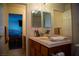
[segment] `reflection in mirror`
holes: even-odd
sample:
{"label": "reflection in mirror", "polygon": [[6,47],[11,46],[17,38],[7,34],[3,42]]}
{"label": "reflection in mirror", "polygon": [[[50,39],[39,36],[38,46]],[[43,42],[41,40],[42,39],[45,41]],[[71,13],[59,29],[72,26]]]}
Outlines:
{"label": "reflection in mirror", "polygon": [[43,12],[43,27],[46,28],[51,28],[51,14],[47,12]]}
{"label": "reflection in mirror", "polygon": [[36,10],[35,10],[33,11],[32,12],[32,27],[36,28],[41,27],[41,12]]}

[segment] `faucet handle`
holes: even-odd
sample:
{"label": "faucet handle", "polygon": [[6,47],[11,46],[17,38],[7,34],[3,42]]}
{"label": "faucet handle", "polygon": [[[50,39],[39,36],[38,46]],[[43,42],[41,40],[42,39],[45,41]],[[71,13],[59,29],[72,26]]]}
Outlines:
{"label": "faucet handle", "polygon": [[48,36],[49,40],[51,36],[49,34]]}

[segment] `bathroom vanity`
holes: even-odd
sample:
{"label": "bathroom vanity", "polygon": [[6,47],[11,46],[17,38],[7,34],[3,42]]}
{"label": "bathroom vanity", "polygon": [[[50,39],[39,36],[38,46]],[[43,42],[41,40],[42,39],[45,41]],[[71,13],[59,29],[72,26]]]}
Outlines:
{"label": "bathroom vanity", "polygon": [[[35,35],[34,36],[36,37],[30,37],[29,40],[29,55],[34,56],[46,56],[59,55],[63,55],[70,56],[71,54],[71,43],[72,43],[70,38],[61,39],[64,37],[57,37],[59,36],[53,37],[49,37],[51,36],[52,26],[52,21],[51,12],[43,11],[33,10],[31,14],[32,16],[32,27],[35,28],[34,33],[35,31]],[[60,35],[61,35],[60,30],[61,26],[57,27],[57,31],[55,28],[55,33],[53,34]],[[37,29],[40,28],[41,28],[41,26],[43,30],[41,31]],[[51,40],[53,38],[56,40]],[[39,32],[39,36],[38,34]]]}
{"label": "bathroom vanity", "polygon": [[70,56],[71,54],[71,40],[67,39],[58,41],[49,41],[51,40],[47,37],[30,37],[29,42],[29,46],[30,44],[29,49],[29,55],[32,56],[48,56],[57,55],[55,54],[63,52],[65,56]]}

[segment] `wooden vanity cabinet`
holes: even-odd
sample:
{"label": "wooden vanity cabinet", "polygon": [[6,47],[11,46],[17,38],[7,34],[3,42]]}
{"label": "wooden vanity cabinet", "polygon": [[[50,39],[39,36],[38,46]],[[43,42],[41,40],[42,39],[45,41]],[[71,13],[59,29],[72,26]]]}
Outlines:
{"label": "wooden vanity cabinet", "polygon": [[55,54],[59,52],[64,52],[66,56],[70,56],[71,54],[71,44],[67,44],[63,45],[50,48],[46,47],[47,46],[41,45],[41,44],[30,39],[29,42],[29,46],[30,44],[29,49],[29,55],[32,56],[52,56],[50,55]]}
{"label": "wooden vanity cabinet", "polygon": [[29,48],[30,46],[29,52],[31,53],[28,53],[32,56],[38,55],[37,56],[41,55],[40,52],[40,46],[41,48],[40,44],[32,40],[29,41],[30,45]]}

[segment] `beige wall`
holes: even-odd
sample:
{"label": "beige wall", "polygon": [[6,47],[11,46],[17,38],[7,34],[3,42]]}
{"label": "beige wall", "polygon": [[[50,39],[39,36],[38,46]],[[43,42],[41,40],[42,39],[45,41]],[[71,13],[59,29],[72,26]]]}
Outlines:
{"label": "beige wall", "polygon": [[65,6],[65,10],[63,14],[63,32],[64,30],[63,34],[67,36],[72,36],[72,25],[71,12],[71,6],[72,5],[68,4],[66,5]]}
{"label": "beige wall", "polygon": [[63,28],[63,23],[64,25],[63,21],[64,23],[63,18],[63,12],[58,10],[54,10],[54,30],[56,28],[60,28],[60,35],[63,35],[63,31],[64,33]]}
{"label": "beige wall", "polygon": [[65,8],[65,4],[63,3],[54,3],[52,4],[53,8],[53,9],[61,11],[64,11],[65,10],[64,6]]}
{"label": "beige wall", "polygon": [[60,27],[61,28],[60,31],[61,35],[68,36],[72,36],[72,25],[71,12],[71,5],[69,4],[65,4],[64,9],[64,11],[57,10],[53,10],[55,11],[54,14],[54,29],[56,27]]}
{"label": "beige wall", "polygon": [[[54,23],[54,14],[53,10],[55,9],[56,10],[64,11],[64,4],[48,4],[38,3],[40,4],[36,3],[37,4],[33,3],[35,4],[27,4],[27,15],[28,13],[27,17],[28,21],[27,19],[27,27],[28,31],[27,29],[29,36],[33,36],[33,32],[34,28],[32,26],[31,22],[32,18],[31,20],[31,14],[32,10],[38,10],[50,12],[52,17],[51,16],[52,26],[52,35],[53,33],[53,29],[54,25],[53,27]],[[45,28],[40,27],[42,28],[39,28],[39,30],[43,30]]]}

